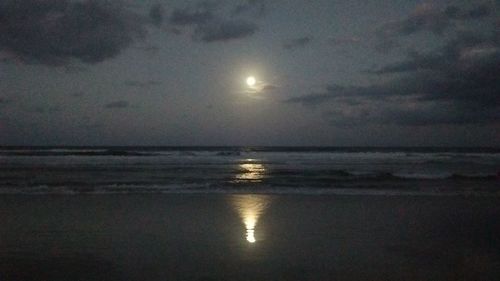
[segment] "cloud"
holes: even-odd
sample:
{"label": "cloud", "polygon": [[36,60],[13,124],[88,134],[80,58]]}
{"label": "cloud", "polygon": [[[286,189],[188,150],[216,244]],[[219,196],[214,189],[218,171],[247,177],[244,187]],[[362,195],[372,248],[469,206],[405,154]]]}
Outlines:
{"label": "cloud", "polygon": [[278,88],[281,88],[277,85],[272,84],[265,81],[257,80],[259,81],[256,81],[255,85],[246,87],[241,93],[245,95],[250,98],[257,99],[264,99],[271,98],[270,94],[280,89]]}
{"label": "cloud", "polygon": [[255,33],[258,29],[257,25],[253,23],[248,22],[241,20],[228,20],[224,21],[209,22],[209,24],[201,25],[197,27],[194,34],[194,38],[201,40],[205,42],[225,41],[234,39],[238,39],[242,38],[247,37]]}
{"label": "cloud", "polygon": [[[117,1],[81,0],[83,1],[61,0],[5,0],[0,3],[0,51],[6,52],[25,63],[39,63],[47,65],[63,65],[74,59],[87,63],[98,63],[116,56],[136,40],[145,36],[145,27],[152,22],[142,16],[135,13]],[[154,24],[159,24],[161,20],[159,6],[153,6],[150,15]]]}
{"label": "cloud", "polygon": [[448,6],[444,11],[444,13],[448,18],[458,20],[462,20],[477,19],[488,16],[492,13],[491,8],[491,6],[484,3],[483,3],[469,10],[463,10],[456,6]]}
{"label": "cloud", "polygon": [[485,3],[474,6],[469,9],[465,9],[457,6],[449,6],[444,9],[438,9],[433,4],[425,3],[417,6],[413,12],[407,17],[400,20],[393,21],[383,25],[375,31],[377,40],[375,47],[378,50],[386,52],[391,49],[399,45],[396,38],[412,35],[421,32],[429,32],[436,35],[441,36],[451,27],[455,27],[462,22],[473,20],[479,20],[492,14],[493,6]]}
{"label": "cloud", "polygon": [[410,35],[417,32],[424,31],[430,31],[437,34],[442,34],[444,30],[454,23],[454,21],[464,21],[483,18],[491,14],[491,5],[481,4],[468,10],[462,9],[457,6],[449,6],[444,9],[439,9],[428,3],[417,6],[417,7],[410,16],[404,19],[387,24],[381,29],[386,31],[385,32],[394,34],[395,35]]}
{"label": "cloud", "polygon": [[80,65],[65,64],[67,65],[63,65],[62,68],[63,69],[65,73],[69,74],[73,74],[87,72],[89,69]]}
{"label": "cloud", "polygon": [[500,53],[500,38],[496,34],[482,35],[475,33],[458,33],[455,38],[433,52],[424,54],[410,53],[404,61],[384,66],[370,73],[382,76],[380,80],[385,82],[361,86],[346,86],[335,84],[327,85],[324,91],[290,99],[289,103],[298,103],[308,106],[328,106],[330,115],[336,122],[345,124],[374,122],[410,125],[485,123],[499,122],[500,118]]}
{"label": "cloud", "polygon": [[140,88],[149,88],[149,87],[161,85],[161,82],[159,81],[152,80],[146,81],[142,81],[128,80],[130,81],[125,81],[124,83],[126,86]]}
{"label": "cloud", "polygon": [[215,5],[210,2],[200,2],[194,7],[190,7],[179,9],[175,9],[172,13],[169,20],[171,24],[178,25],[197,25],[204,24],[210,21],[214,18],[213,10]]}
{"label": "cloud", "polygon": [[298,48],[304,47],[310,43],[311,43],[312,39],[312,37],[302,37],[298,38],[290,39],[283,43],[283,48],[287,50],[290,50]]}
{"label": "cloud", "polygon": [[436,9],[433,5],[425,3],[418,6],[409,17],[396,21],[384,25],[380,31],[390,36],[395,35],[410,35],[417,32],[425,30],[440,34],[447,28],[450,23],[449,18],[444,11]]}
{"label": "cloud", "polygon": [[151,45],[147,45],[145,46],[136,46],[135,49],[140,50],[145,53],[148,54],[153,55],[158,53],[160,49],[159,47]]}
{"label": "cloud", "polygon": [[121,109],[126,108],[130,106],[129,102],[121,100],[117,101],[111,102],[105,105],[104,107],[108,109]]}
{"label": "cloud", "polygon": [[386,103],[374,105],[362,104],[350,107],[346,106],[336,108],[328,111],[325,115],[333,125],[342,127],[359,126],[370,124],[390,124],[404,126],[420,126],[443,125],[461,125],[474,124],[479,125],[496,123],[500,116],[497,111],[490,109],[475,108],[477,110],[469,110],[472,108],[463,108],[454,104],[447,103],[435,104],[420,104],[417,106],[410,104],[406,105],[397,103],[391,104]]}
{"label": "cloud", "polygon": [[[174,10],[171,15],[169,21],[173,26],[179,26],[194,27],[194,31],[192,35],[193,39],[199,41],[208,42],[226,41],[234,39],[239,39],[253,35],[258,30],[258,26],[254,23],[240,18],[228,18],[215,13],[218,11],[218,7],[216,3],[208,1],[202,1],[193,6]],[[255,1],[249,1],[253,3]]]}
{"label": "cloud", "polygon": [[26,109],[29,112],[40,113],[38,114],[53,113],[59,112],[61,111],[61,107],[59,106],[36,106]]}
{"label": "cloud", "polygon": [[330,44],[331,44],[334,46],[352,46],[359,45],[362,41],[363,40],[359,37],[355,36],[352,36],[348,37],[343,37],[335,38],[331,38],[328,40]]}
{"label": "cloud", "polygon": [[[376,35],[378,45],[386,51],[400,43],[397,39],[420,32],[429,32],[438,36],[434,38],[444,42],[432,51],[428,52],[409,51],[403,60],[364,72],[370,75],[377,75],[380,82],[363,85],[341,85],[334,83],[326,86],[323,91],[315,92],[306,95],[288,99],[287,103],[298,103],[308,107],[320,108],[333,125],[340,126],[364,125],[369,123],[386,124],[393,124],[405,126],[426,126],[440,124],[454,125],[475,124],[498,124],[500,119],[500,36],[497,24],[485,20],[481,22],[481,26],[474,24],[466,24],[466,21],[483,19],[491,14],[491,5],[481,4],[467,9],[451,6],[441,10],[429,5],[420,5],[409,17],[382,26]],[[460,24],[462,28],[454,28]]]}
{"label": "cloud", "polygon": [[150,19],[152,24],[158,27],[163,23],[164,17],[164,12],[163,8],[161,4],[155,4],[150,8],[149,15]]}
{"label": "cloud", "polygon": [[11,102],[12,101],[8,99],[3,97],[0,97],[0,105],[4,105],[7,104]]}
{"label": "cloud", "polygon": [[279,86],[270,84],[264,84],[262,87],[262,91],[265,92],[275,91],[275,90],[279,89]]}
{"label": "cloud", "polygon": [[247,0],[245,3],[237,5],[237,6],[233,8],[232,13],[233,16],[249,14],[258,17],[262,17],[266,12],[266,5],[265,0]]}

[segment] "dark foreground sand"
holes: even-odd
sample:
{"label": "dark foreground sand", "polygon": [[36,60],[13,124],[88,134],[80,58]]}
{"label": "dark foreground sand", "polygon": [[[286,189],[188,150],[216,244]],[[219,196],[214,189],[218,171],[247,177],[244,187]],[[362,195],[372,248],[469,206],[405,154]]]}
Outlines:
{"label": "dark foreground sand", "polygon": [[288,195],[282,196],[234,195],[108,195],[40,196],[2,195],[0,199],[0,280],[236,280],[499,280],[500,272],[500,198],[457,197],[311,196]]}

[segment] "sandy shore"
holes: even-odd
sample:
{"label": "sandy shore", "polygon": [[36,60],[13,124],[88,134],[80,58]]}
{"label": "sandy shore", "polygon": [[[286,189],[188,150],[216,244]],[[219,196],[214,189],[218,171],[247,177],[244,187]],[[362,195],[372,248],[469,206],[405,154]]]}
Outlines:
{"label": "sandy shore", "polygon": [[500,198],[459,197],[361,196],[241,195],[108,195],[42,196],[4,195],[0,197],[0,280],[450,280],[495,280],[500,274]]}

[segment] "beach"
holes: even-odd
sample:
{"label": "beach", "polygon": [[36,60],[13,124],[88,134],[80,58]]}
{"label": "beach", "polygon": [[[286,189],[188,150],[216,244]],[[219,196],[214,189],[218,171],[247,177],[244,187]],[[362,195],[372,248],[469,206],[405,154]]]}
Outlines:
{"label": "beach", "polygon": [[465,196],[289,195],[251,194],[101,194],[57,195],[17,195],[0,195],[0,280],[495,280],[500,274],[500,197]]}
{"label": "beach", "polygon": [[466,1],[381,1],[149,0],[0,0],[0,281],[500,281],[500,0]]}

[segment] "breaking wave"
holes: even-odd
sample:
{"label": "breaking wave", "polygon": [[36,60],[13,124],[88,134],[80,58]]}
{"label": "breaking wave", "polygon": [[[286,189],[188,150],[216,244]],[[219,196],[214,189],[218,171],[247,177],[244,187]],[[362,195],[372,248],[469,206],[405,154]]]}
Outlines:
{"label": "breaking wave", "polygon": [[218,192],[331,194],[359,193],[363,190],[370,194],[400,193],[409,194],[437,193],[443,194],[479,192],[497,194],[500,189],[500,153],[496,151],[472,150],[459,151],[391,150],[387,151],[351,149],[322,149],[282,148],[266,149],[244,148],[171,148],[167,149],[130,147],[110,147],[106,148],[0,148],[0,193],[26,193],[30,194],[63,193],[81,194],[86,193],[152,193],[193,192],[214,193]]}

